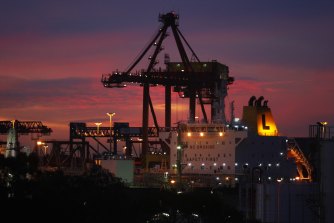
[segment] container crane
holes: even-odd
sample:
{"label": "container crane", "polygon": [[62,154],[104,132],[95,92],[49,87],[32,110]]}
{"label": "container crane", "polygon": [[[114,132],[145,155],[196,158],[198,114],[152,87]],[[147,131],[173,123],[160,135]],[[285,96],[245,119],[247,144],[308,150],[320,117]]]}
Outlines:
{"label": "container crane", "polygon": [[[178,27],[178,22],[179,16],[173,12],[168,13],[159,15],[159,21],[163,23],[159,30],[152,40],[148,45],[129,67],[127,70],[122,72],[116,71],[110,74],[103,74],[101,81],[106,88],[125,87],[127,83],[133,83],[143,85],[143,111],[142,116],[143,138],[142,155],[146,156],[148,145],[148,138],[149,110],[150,108],[153,119],[156,128],[159,129],[150,94],[150,85],[161,85],[165,87],[165,128],[171,128],[171,88],[174,87],[174,92],[178,92],[180,97],[185,98],[189,98],[189,118],[188,122],[195,123],[196,99],[198,99],[203,116],[204,122],[208,123],[207,115],[203,104],[211,104],[211,118],[212,122],[221,123],[226,123],[224,99],[227,94],[227,86],[233,83],[234,78],[229,76],[229,71],[228,67],[215,61],[207,62],[201,62],[181,32]],[[165,56],[166,70],[154,69],[157,62],[157,56],[163,49],[162,44],[164,40],[168,35],[166,31],[171,28],[182,62],[169,62],[169,58]],[[142,60],[151,47],[155,47],[153,55],[149,57],[149,63],[146,69],[140,72],[133,72],[134,67]],[[190,61],[183,43],[188,47],[191,52],[195,62]]]}
{"label": "container crane", "polygon": [[17,152],[20,148],[18,138],[19,134],[21,134],[25,135],[30,133],[32,134],[49,135],[52,131],[52,129],[42,124],[42,122],[38,121],[22,121],[14,120],[12,121],[0,121],[0,134],[7,134],[7,143],[5,156],[8,157],[15,157]]}

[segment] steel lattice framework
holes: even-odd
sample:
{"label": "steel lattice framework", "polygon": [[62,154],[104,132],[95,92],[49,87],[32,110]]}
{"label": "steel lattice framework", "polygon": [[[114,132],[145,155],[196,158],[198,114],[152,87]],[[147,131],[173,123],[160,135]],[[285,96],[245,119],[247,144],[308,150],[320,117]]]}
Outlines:
{"label": "steel lattice framework", "polygon": [[[143,88],[143,114],[142,119],[143,149],[142,153],[144,156],[147,152],[149,132],[149,111],[150,109],[156,129],[160,129],[158,124],[150,95],[150,86],[155,85],[161,85],[165,87],[165,127],[171,127],[171,87],[174,87],[174,91],[179,93],[180,97],[189,98],[189,123],[195,122],[196,99],[198,99],[202,112],[204,121],[208,122],[207,115],[203,104],[211,104],[211,116],[213,122],[226,123],[224,108],[224,99],[227,94],[227,85],[232,84],[234,79],[229,76],[229,71],[228,67],[215,61],[209,62],[201,62],[179,29],[178,19],[178,15],[173,12],[159,15],[159,20],[163,24],[148,45],[129,67],[126,71],[122,72],[116,71],[110,74],[103,74],[101,81],[104,87],[111,88],[117,87],[120,88],[125,87],[127,83],[140,84]],[[163,50],[162,44],[164,40],[168,35],[167,30],[171,28],[181,59],[180,63],[170,63],[169,57],[165,58],[166,70],[156,69],[155,66],[158,62],[157,57],[159,53]],[[155,47],[153,54],[149,58],[149,63],[146,69],[141,72],[131,72],[134,68],[144,57],[151,48]],[[194,58],[195,62],[191,62],[184,46],[185,44],[192,54],[191,58]]]}
{"label": "steel lattice framework", "polygon": [[47,127],[48,126],[43,125],[41,121],[19,121],[15,120],[13,121],[0,121],[0,134],[8,134],[8,132],[11,128],[15,128],[16,132],[20,134],[39,133],[45,135],[49,135],[52,131],[52,129]]}

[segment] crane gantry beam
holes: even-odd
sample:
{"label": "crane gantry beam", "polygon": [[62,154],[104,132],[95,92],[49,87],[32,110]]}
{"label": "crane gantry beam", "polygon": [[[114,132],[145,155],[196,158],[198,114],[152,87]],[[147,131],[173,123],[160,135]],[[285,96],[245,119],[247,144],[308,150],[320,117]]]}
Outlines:
{"label": "crane gantry beam", "polygon": [[43,125],[41,121],[20,121],[14,120],[12,121],[0,121],[0,134],[8,134],[8,132],[10,129],[15,128],[16,132],[20,134],[39,133],[45,135],[49,135],[52,131],[52,129],[47,127],[48,126]]}
{"label": "crane gantry beam", "polygon": [[[168,72],[167,70],[161,71],[154,71],[149,73],[151,74],[137,72],[133,73],[119,72],[115,72],[111,74],[103,74],[101,80],[105,87],[109,88],[118,87],[125,87],[127,82],[128,83],[147,84],[156,85],[186,87],[190,86],[190,85],[200,89],[208,88],[209,89],[213,88],[215,83],[221,79],[220,77],[216,75],[213,71],[191,72],[181,72],[183,71]],[[233,79],[229,78],[229,84],[233,82]]]}

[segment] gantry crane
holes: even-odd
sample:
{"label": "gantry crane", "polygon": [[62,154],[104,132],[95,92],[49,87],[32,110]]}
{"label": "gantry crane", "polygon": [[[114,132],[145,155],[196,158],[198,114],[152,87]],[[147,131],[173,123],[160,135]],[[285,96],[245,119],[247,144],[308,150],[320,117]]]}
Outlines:
{"label": "gantry crane", "polygon": [[49,135],[52,131],[51,129],[44,125],[39,121],[22,121],[14,120],[12,121],[0,121],[0,134],[7,134],[7,143],[5,156],[8,157],[15,157],[16,153],[20,148],[18,138],[19,134],[23,134],[23,135],[31,133],[32,134],[37,133],[35,134],[44,135]]}
{"label": "gantry crane", "polygon": [[[142,116],[143,138],[142,155],[146,156],[148,145],[148,138],[149,110],[150,108],[153,119],[156,128],[159,129],[152,102],[150,95],[150,85],[161,85],[165,87],[165,128],[171,128],[171,89],[174,88],[174,92],[178,92],[181,98],[189,98],[189,123],[195,122],[196,99],[198,99],[203,116],[204,122],[208,122],[204,104],[211,104],[211,121],[217,123],[226,123],[224,110],[225,110],[224,100],[227,94],[227,86],[233,83],[234,79],[229,76],[229,71],[228,67],[215,61],[207,62],[201,62],[191,47],[178,28],[178,22],[179,16],[173,12],[169,13],[159,15],[159,21],[163,23],[157,33],[148,45],[129,67],[127,70],[122,72],[116,71],[110,74],[103,74],[101,81],[106,88],[125,87],[127,83],[133,83],[143,85],[143,111]],[[167,29],[171,28],[182,62],[170,62],[168,54],[165,54],[165,58],[166,70],[156,69],[155,66],[158,63],[157,56],[163,50],[162,44],[164,39],[168,36]],[[140,72],[132,71],[137,64],[143,59],[151,47],[155,47],[153,54],[149,58],[149,63],[147,69]],[[195,61],[190,61],[183,43],[188,47]]]}

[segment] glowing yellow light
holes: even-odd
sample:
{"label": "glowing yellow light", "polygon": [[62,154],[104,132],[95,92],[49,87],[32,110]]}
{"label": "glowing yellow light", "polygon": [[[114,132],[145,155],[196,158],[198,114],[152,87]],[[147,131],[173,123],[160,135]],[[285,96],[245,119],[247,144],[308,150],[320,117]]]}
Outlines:
{"label": "glowing yellow light", "polygon": [[258,134],[261,136],[277,136],[278,134],[278,130],[272,115],[271,112],[267,111],[266,112],[259,114],[258,115],[257,122],[257,126]]}
{"label": "glowing yellow light", "polygon": [[97,133],[99,133],[99,128],[102,123],[100,122],[95,122],[97,123],[93,123],[97,126]]}
{"label": "glowing yellow light", "polygon": [[175,180],[171,180],[170,182],[171,184],[175,184],[176,181]]}
{"label": "glowing yellow light", "polygon": [[109,116],[112,117],[117,113],[113,112],[109,112],[111,113],[105,113]]}
{"label": "glowing yellow light", "polygon": [[95,164],[100,166],[101,164],[101,160],[95,160]]}
{"label": "glowing yellow light", "polygon": [[200,136],[203,137],[204,135],[204,133],[202,132],[200,132]]}
{"label": "glowing yellow light", "polygon": [[45,144],[41,141],[37,141],[37,145],[39,146]]}
{"label": "glowing yellow light", "polygon": [[219,136],[223,136],[223,132],[219,132]]}
{"label": "glowing yellow light", "polygon": [[188,132],[187,135],[189,137],[192,135],[191,132]]}

